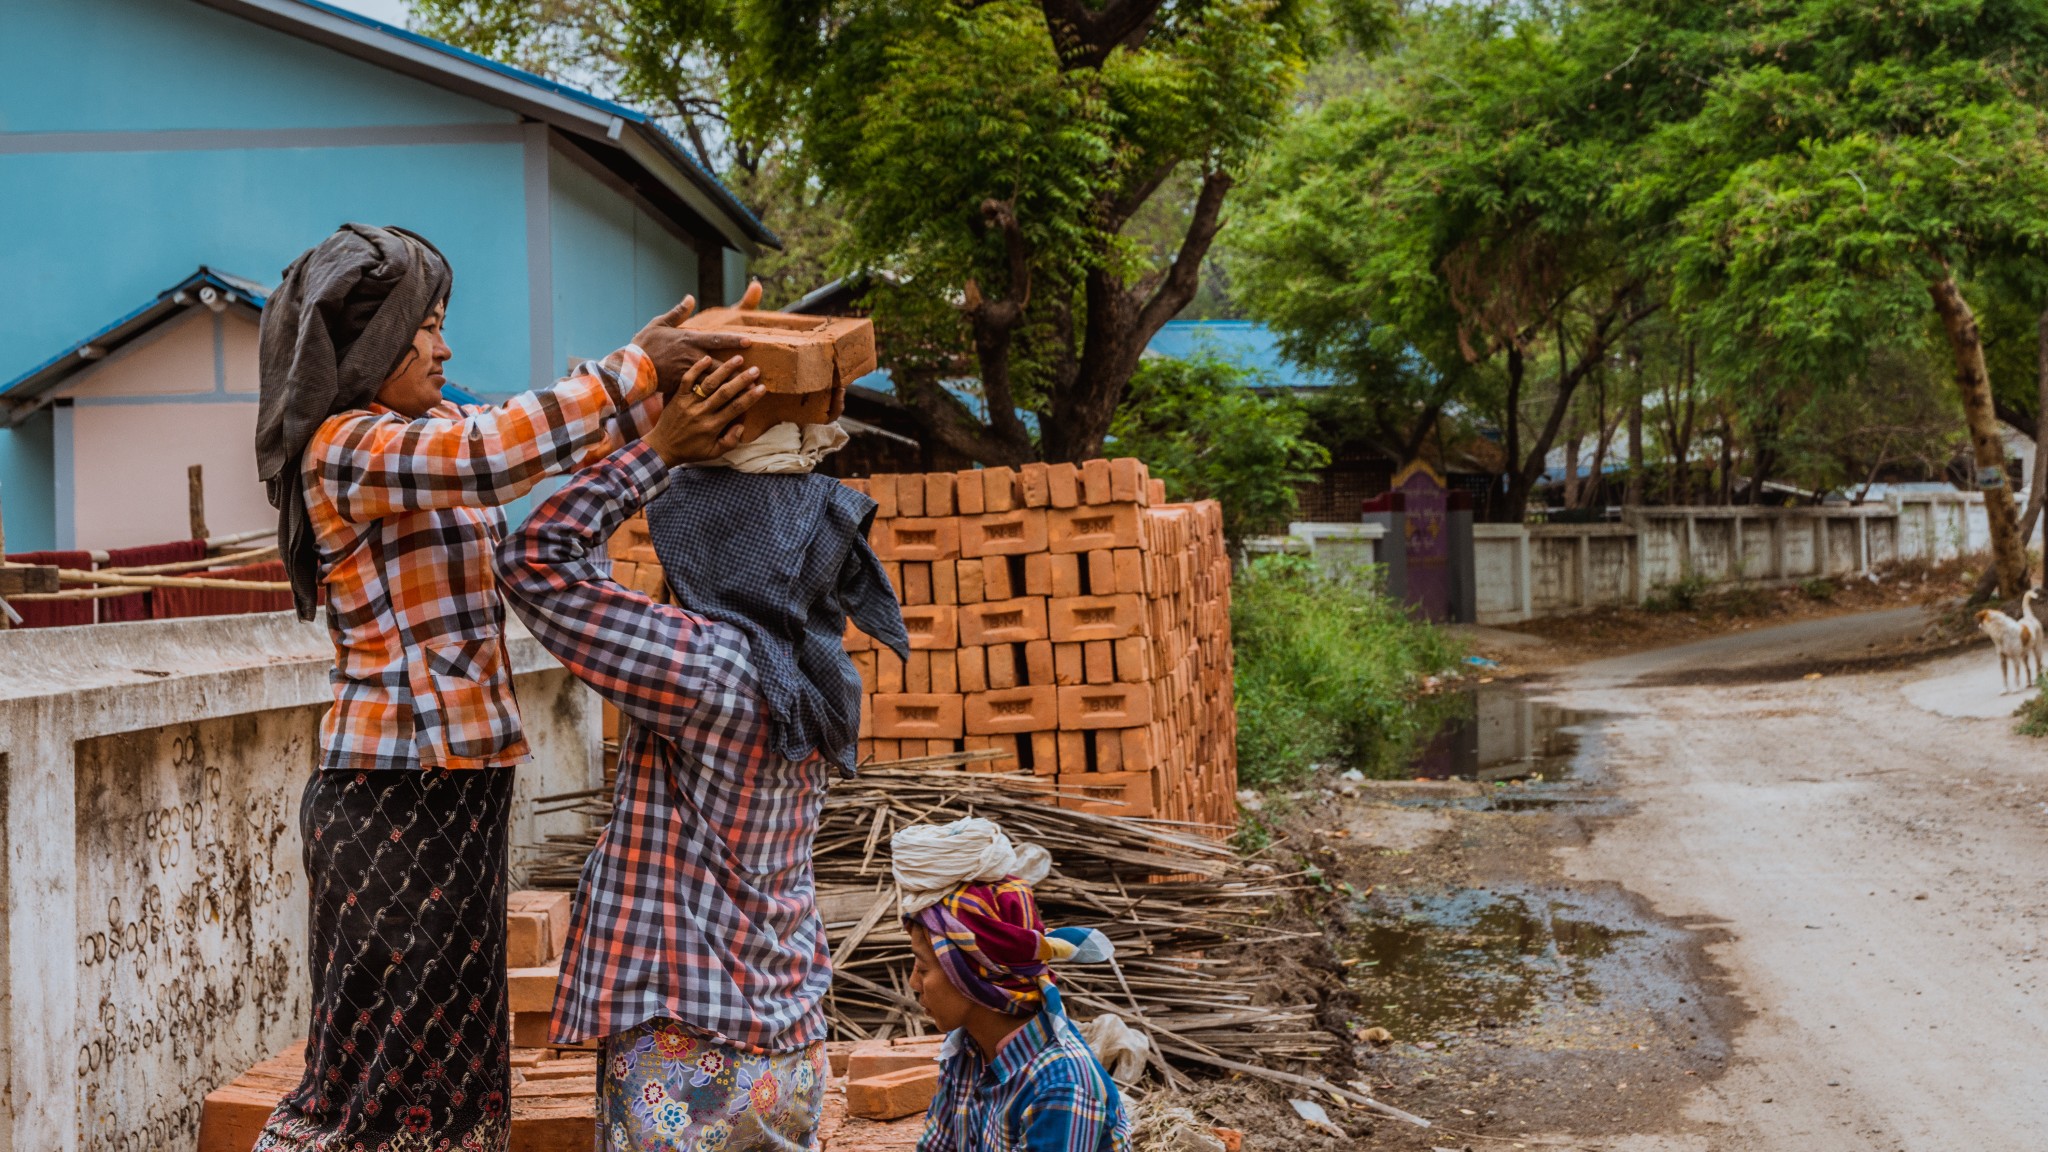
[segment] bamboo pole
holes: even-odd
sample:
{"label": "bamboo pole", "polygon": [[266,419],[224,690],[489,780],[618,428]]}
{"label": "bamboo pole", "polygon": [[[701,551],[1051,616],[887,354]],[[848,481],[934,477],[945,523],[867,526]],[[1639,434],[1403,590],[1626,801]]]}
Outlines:
{"label": "bamboo pole", "polygon": [[287,591],[290,586],[288,582],[268,582],[172,576],[124,575],[68,569],[59,569],[59,577],[62,582],[142,588],[176,588],[251,591]]}
{"label": "bamboo pole", "polygon": [[206,522],[203,465],[195,464],[188,467],[188,517],[191,539],[206,540],[209,535]]}
{"label": "bamboo pole", "polygon": [[209,538],[206,543],[209,551],[218,551],[255,540],[276,536],[276,529],[257,529],[219,537]]}

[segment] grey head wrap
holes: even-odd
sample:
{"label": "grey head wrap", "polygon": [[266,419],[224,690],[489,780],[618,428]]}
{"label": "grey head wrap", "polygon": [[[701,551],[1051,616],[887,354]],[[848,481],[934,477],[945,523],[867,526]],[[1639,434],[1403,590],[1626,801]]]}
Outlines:
{"label": "grey head wrap", "polygon": [[866,536],[876,508],[874,501],[828,477],[811,474],[748,474],[726,469],[673,470],[667,490],[647,507],[649,531],[672,593],[686,610],[732,625],[748,635],[752,661],[769,714],[777,753],[790,760],[805,760],[815,749],[851,776],[855,761],[862,684],[842,641],[847,620],[906,659],[909,641],[893,589]]}
{"label": "grey head wrap", "polygon": [[317,549],[306,506],[301,457],[319,426],[332,415],[369,406],[384,382],[411,351],[416,332],[452,289],[452,270],[435,246],[408,230],[349,223],[293,262],[263,310],[260,333],[260,392],[256,449],[260,477],[279,516],[279,544],[300,618],[311,620],[317,605]]}

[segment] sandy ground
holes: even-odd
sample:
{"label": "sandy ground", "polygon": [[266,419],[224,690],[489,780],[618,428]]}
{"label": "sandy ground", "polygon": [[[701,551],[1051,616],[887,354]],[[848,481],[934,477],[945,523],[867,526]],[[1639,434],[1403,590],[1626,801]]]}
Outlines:
{"label": "sandy ground", "polygon": [[[1326,1026],[1359,1039],[1340,1075],[1437,1124],[1426,1132],[1355,1110],[1331,1110],[1345,1135],[1310,1132],[1286,1107],[1286,1093],[1240,1082],[1213,1083],[1194,1105],[1208,1121],[1244,1129],[1248,1147],[1292,1152],[1577,1149],[1583,1152],[2030,1152],[2048,1148],[2048,859],[2048,742],[2018,737],[1988,644],[1927,657],[1928,611],[1917,605],[1745,629],[1681,645],[1566,665],[1524,686],[1561,707],[1580,744],[1568,767],[1508,784],[1320,781],[1276,803],[1281,854],[1324,875]],[[1540,666],[1554,640],[1469,629],[1467,645],[1508,665]],[[1371,1042],[1366,1029],[1384,1026],[1393,1042]]]}
{"label": "sandy ground", "polygon": [[[1707,950],[1746,1017],[1734,1035],[1726,1073],[1688,1095],[1669,1130],[1606,1138],[1603,1147],[1632,1150],[2039,1149],[2048,1145],[2048,954],[2048,745],[2012,734],[2010,714],[2020,695],[2000,695],[1996,660],[1979,650],[1895,671],[1802,679],[1798,662],[1823,666],[1919,626],[1910,609],[1813,621],[1585,665],[1559,676],[1554,696],[1568,706],[1611,714],[1602,754],[1624,810],[1581,845],[1558,851],[1567,880],[1621,884],[1672,921],[1721,930]],[[1682,682],[1717,668],[1724,676],[1688,686]],[[1755,670],[1762,682],[1740,684],[1742,669]]]}

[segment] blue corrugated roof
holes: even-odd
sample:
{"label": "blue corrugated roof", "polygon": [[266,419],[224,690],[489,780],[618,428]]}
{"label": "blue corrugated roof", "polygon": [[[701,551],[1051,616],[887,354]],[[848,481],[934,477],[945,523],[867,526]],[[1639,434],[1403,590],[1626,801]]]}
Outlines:
{"label": "blue corrugated roof", "polygon": [[1301,368],[1286,361],[1279,351],[1277,334],[1260,323],[1243,320],[1174,320],[1164,325],[1147,346],[1148,353],[1179,358],[1210,355],[1262,376],[1259,383],[1269,386],[1296,388],[1319,388],[1333,386],[1337,381],[1329,374]]}

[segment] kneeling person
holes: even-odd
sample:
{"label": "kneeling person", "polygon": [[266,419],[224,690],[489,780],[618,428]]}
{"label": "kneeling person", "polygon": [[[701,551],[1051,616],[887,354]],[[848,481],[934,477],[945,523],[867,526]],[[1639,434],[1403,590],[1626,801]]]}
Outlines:
{"label": "kneeling person", "polygon": [[[917,896],[904,883],[902,838],[926,829],[912,828],[898,835],[896,868],[910,910],[905,917],[915,957],[911,989],[932,1020],[948,1033],[942,1049],[940,1079],[918,1152],[1130,1152],[1130,1120],[1115,1084],[1065,1011],[1050,969],[1058,961],[1090,962],[1109,958],[1110,947],[1100,933],[1083,929],[1045,929],[1026,878],[1011,874],[959,883],[935,898]],[[968,819],[935,831],[944,832],[986,822]]]}

